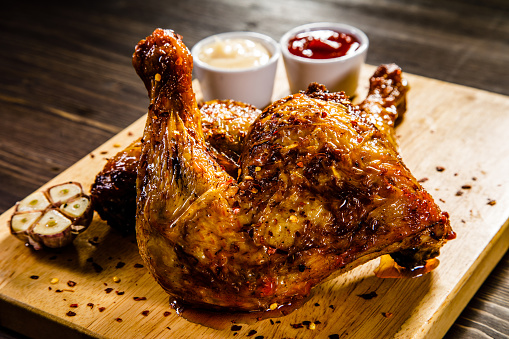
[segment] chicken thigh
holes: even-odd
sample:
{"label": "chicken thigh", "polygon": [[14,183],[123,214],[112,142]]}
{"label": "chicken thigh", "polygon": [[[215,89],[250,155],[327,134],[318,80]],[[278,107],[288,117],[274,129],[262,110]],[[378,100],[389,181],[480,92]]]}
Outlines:
{"label": "chicken thigh", "polygon": [[342,273],[383,254],[396,254],[406,266],[420,265],[424,260],[438,255],[440,247],[454,235],[447,214],[443,213],[404,165],[389,134],[383,129],[393,118],[386,121],[382,111],[376,124],[341,93],[330,93],[321,85],[313,84],[305,91],[276,101],[261,113],[250,128],[242,146],[240,161],[241,174],[237,180],[225,171],[207,148],[201,124],[201,117],[192,88],[192,58],[181,37],[172,31],[158,29],[137,45],[133,58],[133,66],[149,91],[150,102],[138,168],[136,230],[140,253],[152,275],[170,296],[191,307],[240,311],[265,310],[297,301],[309,295],[311,289],[322,281]]}

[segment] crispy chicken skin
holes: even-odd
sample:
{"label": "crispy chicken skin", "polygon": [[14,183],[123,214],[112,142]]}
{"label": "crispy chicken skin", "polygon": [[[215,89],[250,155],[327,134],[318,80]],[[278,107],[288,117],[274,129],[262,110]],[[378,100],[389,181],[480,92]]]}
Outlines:
{"label": "crispy chicken skin", "polygon": [[[135,226],[137,166],[141,150],[141,141],[138,139],[132,144],[109,159],[103,169],[96,177],[91,189],[91,195],[94,207],[100,216],[104,220],[113,228],[124,233],[134,232]],[[253,106],[245,103],[229,100],[213,100],[199,104],[202,115],[202,127],[205,139],[211,153],[218,163],[231,175],[237,177],[239,166],[239,159],[243,141],[248,131],[250,126],[261,111]],[[349,109],[359,109],[361,115],[373,123],[381,130],[388,135],[389,140],[396,146],[396,141],[393,128],[396,122],[401,120],[406,109],[406,93],[409,87],[402,77],[401,70],[397,65],[389,64],[379,66],[370,80],[370,88],[367,97],[360,105]],[[325,100],[349,104],[349,99],[340,93],[331,93],[320,91],[311,94],[316,98],[320,97]]]}
{"label": "crispy chicken skin", "polygon": [[256,119],[244,141],[240,162],[242,172],[238,181],[224,171],[208,150],[201,127],[201,118],[192,89],[192,57],[180,37],[172,31],[158,29],[136,46],[132,64],[149,91],[150,103],[138,170],[136,231],[140,253],[152,275],[171,296],[192,307],[241,311],[267,310],[271,304],[283,305],[302,299],[319,283],[386,253],[400,253],[411,264],[415,264],[414,258],[425,259],[438,254],[439,249],[453,234],[447,214],[443,213],[404,165],[392,141],[342,95],[328,93],[323,86],[314,84],[305,92],[289,96],[273,103]]}
{"label": "crispy chicken skin", "polygon": [[[107,161],[101,172],[97,174],[94,182],[91,187],[91,194],[94,208],[103,220],[107,222],[109,226],[125,234],[134,232],[135,228],[136,200],[136,182],[138,162],[141,151],[142,140],[138,139],[125,149],[119,152]],[[199,104],[202,115],[202,127],[207,145],[209,150],[218,163],[231,175],[236,177],[238,173],[240,152],[243,139],[246,135],[249,127],[261,111],[253,106],[248,104],[231,100],[214,100]]]}
{"label": "crispy chicken skin", "polygon": [[236,177],[239,167],[239,161],[241,150],[241,146],[250,126],[261,112],[260,110],[249,104],[231,100],[213,100],[198,105],[202,114],[202,127],[204,134],[205,141],[209,145],[209,149],[216,160],[230,175]]}

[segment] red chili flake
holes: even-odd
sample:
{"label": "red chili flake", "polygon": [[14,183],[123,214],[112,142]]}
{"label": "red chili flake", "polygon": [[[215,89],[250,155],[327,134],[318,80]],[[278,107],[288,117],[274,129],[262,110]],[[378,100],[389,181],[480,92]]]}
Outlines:
{"label": "red chili flake", "polygon": [[438,172],[443,172],[445,169],[445,167],[441,166],[437,166],[436,169]]}
{"label": "red chili flake", "polygon": [[238,331],[242,329],[242,326],[238,325],[232,325],[231,330],[232,331]]}
{"label": "red chili flake", "polygon": [[74,287],[78,284],[76,282],[72,281],[69,280],[67,283],[68,286],[70,287]]}
{"label": "red chili flake", "polygon": [[94,304],[93,303],[89,303],[86,305],[92,309],[94,306]]}
{"label": "red chili flake", "polygon": [[122,291],[116,291],[116,294],[118,295],[122,295],[126,292]]}
{"label": "red chili flake", "polygon": [[171,312],[167,311],[166,310],[163,314],[164,317],[169,317],[167,316],[171,315]]}
{"label": "red chili flake", "polygon": [[113,288],[107,288],[106,287],[105,292],[109,294],[110,293],[113,291]]}
{"label": "red chili flake", "polygon": [[100,307],[98,308],[99,312],[103,312],[106,308],[104,307]]}
{"label": "red chili flake", "polygon": [[115,320],[120,323],[121,321],[122,323],[122,319],[120,318],[116,318]]}
{"label": "red chili flake", "polygon": [[116,264],[116,268],[118,269],[121,268],[125,266],[125,263],[123,262],[119,262]]}
{"label": "red chili flake", "polygon": [[132,298],[136,301],[141,301],[146,300],[146,297],[134,297]]}
{"label": "red chili flake", "polygon": [[302,328],[305,326],[301,323],[298,323],[294,324],[290,324],[290,326],[296,329],[301,328]]}
{"label": "red chili flake", "polygon": [[70,317],[75,316],[76,316],[76,313],[72,311],[69,311],[65,314]]}
{"label": "red chili flake", "polygon": [[496,204],[496,200],[488,199],[488,203],[487,204],[491,206],[495,205]]}
{"label": "red chili flake", "polygon": [[327,117],[327,112],[322,112],[321,115],[322,119],[323,118]]}
{"label": "red chili flake", "polygon": [[140,313],[144,316],[148,316],[148,315],[150,311],[149,310],[145,310]]}
{"label": "red chili flake", "polygon": [[382,315],[386,318],[391,318],[395,315],[393,313],[387,312],[383,312]]}
{"label": "red chili flake", "polygon": [[270,254],[274,254],[276,251],[276,249],[271,247],[270,246],[267,250],[267,252],[270,256]]}
{"label": "red chili flake", "polygon": [[74,303],[69,306],[72,308],[77,308],[78,306],[78,304],[76,303]]}
{"label": "red chili flake", "polygon": [[461,188],[464,189],[470,189],[473,187],[470,185],[462,185]]}
{"label": "red chili flake", "polygon": [[249,337],[254,335],[258,332],[255,330],[250,330],[247,335]]}
{"label": "red chili flake", "polygon": [[145,266],[142,264],[137,263],[133,265],[135,266],[133,267],[138,268],[142,268]]}
{"label": "red chili flake", "polygon": [[303,163],[304,162],[297,162],[297,166],[302,168],[304,166]]}
{"label": "red chili flake", "polygon": [[378,296],[376,292],[375,291],[371,291],[373,292],[363,294],[359,294],[358,296],[366,300],[369,300],[374,298]]}

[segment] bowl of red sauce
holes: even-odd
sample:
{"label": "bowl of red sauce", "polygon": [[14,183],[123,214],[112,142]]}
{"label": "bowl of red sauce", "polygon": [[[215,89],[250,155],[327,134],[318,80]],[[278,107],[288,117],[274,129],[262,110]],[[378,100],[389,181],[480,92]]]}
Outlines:
{"label": "bowl of red sauce", "polygon": [[315,82],[325,85],[331,92],[343,91],[350,96],[355,95],[361,68],[365,61],[369,45],[368,36],[357,28],[346,24],[322,22],[308,24],[296,27],[285,33],[280,40],[280,44],[291,92],[296,93],[307,88],[310,83]]}

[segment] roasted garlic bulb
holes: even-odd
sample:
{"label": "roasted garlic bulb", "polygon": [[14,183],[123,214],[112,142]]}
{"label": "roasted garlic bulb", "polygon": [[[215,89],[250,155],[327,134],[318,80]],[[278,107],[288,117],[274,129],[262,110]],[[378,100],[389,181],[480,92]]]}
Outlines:
{"label": "roasted garlic bulb", "polygon": [[71,243],[77,235],[88,227],[91,222],[93,215],[93,210],[90,197],[84,194],[81,184],[74,182],[69,182],[53,186],[46,190],[33,193],[21,201],[16,204],[16,209],[11,218],[9,224],[11,233],[18,238],[34,248],[38,250],[44,247],[55,248],[63,247]]}

